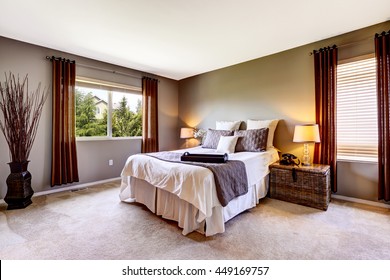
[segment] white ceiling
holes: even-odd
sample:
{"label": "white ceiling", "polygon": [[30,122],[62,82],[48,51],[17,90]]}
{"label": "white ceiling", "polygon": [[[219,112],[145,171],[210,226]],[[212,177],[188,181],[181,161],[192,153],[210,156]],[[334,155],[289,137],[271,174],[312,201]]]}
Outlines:
{"label": "white ceiling", "polygon": [[178,80],[198,74],[232,65],[331,37],[371,25],[390,20],[390,0],[329,0],[325,1],[309,0],[115,0],[0,0],[0,36],[6,37],[142,71]]}

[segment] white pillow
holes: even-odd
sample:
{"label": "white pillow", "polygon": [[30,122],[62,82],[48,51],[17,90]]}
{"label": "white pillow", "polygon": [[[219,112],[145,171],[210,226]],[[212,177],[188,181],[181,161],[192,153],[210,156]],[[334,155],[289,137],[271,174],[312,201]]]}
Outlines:
{"label": "white pillow", "polygon": [[249,120],[251,119],[247,120],[247,130],[254,129],[269,128],[268,134],[267,145],[267,149],[273,147],[274,132],[275,132],[279,119],[269,120]]}
{"label": "white pillow", "polygon": [[221,153],[227,153],[229,154],[234,153],[236,144],[238,139],[238,136],[221,136],[217,147],[216,152]]}
{"label": "white pillow", "polygon": [[241,122],[242,121],[216,121],[216,130],[238,130],[240,126]]}

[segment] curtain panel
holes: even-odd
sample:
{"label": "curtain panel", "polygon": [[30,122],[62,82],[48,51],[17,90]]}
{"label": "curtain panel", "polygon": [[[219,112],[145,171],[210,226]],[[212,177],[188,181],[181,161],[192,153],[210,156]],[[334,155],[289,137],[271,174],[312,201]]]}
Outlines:
{"label": "curtain panel", "polygon": [[337,192],[337,174],[336,163],[337,157],[336,134],[336,81],[338,50],[336,46],[331,47],[324,48],[313,52],[314,56],[315,80],[315,100],[316,122],[319,126],[319,128],[321,143],[315,144],[314,155],[314,162],[317,163],[330,165],[332,191]]}
{"label": "curtain panel", "polygon": [[390,31],[388,32],[384,32],[375,35],[375,54],[377,65],[377,96],[378,118],[378,195],[378,199],[388,201],[390,200],[390,100],[390,52]]}
{"label": "curtain panel", "polygon": [[52,85],[53,89],[52,104],[52,168],[51,186],[66,184],[79,181],[76,146],[75,123],[75,62],[59,58],[52,57]]}
{"label": "curtain panel", "polygon": [[143,112],[142,116],[143,120],[142,127],[143,125],[142,134],[143,139],[142,144],[142,153],[156,152],[159,151],[158,134],[158,80],[146,77],[143,77],[142,81],[143,103]]}

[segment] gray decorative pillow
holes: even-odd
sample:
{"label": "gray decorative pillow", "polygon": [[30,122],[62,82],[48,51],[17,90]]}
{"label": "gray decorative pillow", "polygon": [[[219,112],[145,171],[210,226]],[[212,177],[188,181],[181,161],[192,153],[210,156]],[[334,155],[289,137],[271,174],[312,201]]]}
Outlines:
{"label": "gray decorative pillow", "polygon": [[243,151],[252,152],[256,152],[265,151],[267,147],[268,131],[270,130],[267,128],[261,128],[263,129],[242,130],[238,130],[234,132],[234,135],[239,137],[237,142],[235,151],[238,152],[245,152]]}
{"label": "gray decorative pillow", "polygon": [[220,130],[208,129],[206,135],[203,140],[202,148],[207,148],[216,149],[217,147],[221,136],[231,136],[233,135],[233,131],[227,130]]}

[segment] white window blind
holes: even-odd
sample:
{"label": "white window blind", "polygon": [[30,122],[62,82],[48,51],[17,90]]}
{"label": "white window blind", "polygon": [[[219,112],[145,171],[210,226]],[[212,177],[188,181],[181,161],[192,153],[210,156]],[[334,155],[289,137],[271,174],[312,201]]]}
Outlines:
{"label": "white window blind", "polygon": [[339,64],[337,70],[337,155],[339,159],[363,160],[374,161],[377,159],[377,147],[378,143],[377,128],[377,112],[376,89],[376,63],[375,58],[367,58],[361,60]]}

